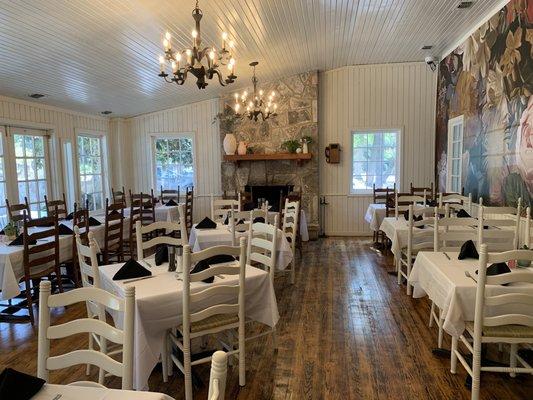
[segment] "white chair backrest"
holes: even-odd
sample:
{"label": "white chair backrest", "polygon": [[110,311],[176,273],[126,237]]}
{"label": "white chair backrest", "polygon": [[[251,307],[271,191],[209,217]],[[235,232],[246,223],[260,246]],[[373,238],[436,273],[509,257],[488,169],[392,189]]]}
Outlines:
{"label": "white chair backrest", "polygon": [[[439,210],[435,208],[434,228],[433,232],[434,236],[434,251],[459,251],[462,245],[466,241],[471,240],[477,245],[479,245],[478,225],[479,221],[475,218],[459,218],[451,216],[440,217]],[[449,204],[446,208],[449,214]]]}
{"label": "white chair backrest", "polygon": [[224,395],[226,382],[227,372],[227,354],[222,351],[217,351],[212,355],[209,387],[208,396],[208,400],[224,400]]}
{"label": "white chair backrest", "polygon": [[231,210],[239,212],[241,211],[241,195],[239,191],[237,200],[228,199],[230,200],[221,199],[214,199],[214,195],[211,195],[211,219],[216,222],[223,222],[225,219],[229,211]]}
{"label": "white chair backrest", "polygon": [[237,233],[243,233],[248,232],[251,227],[251,221],[253,221],[252,215],[253,215],[252,211],[243,211],[239,212],[235,211],[230,211],[228,215],[229,217],[229,222],[230,230],[232,234],[232,246],[236,246],[238,242],[237,237]]}
{"label": "white chair backrest", "polygon": [[441,193],[439,193],[438,202],[438,206],[442,208],[448,203],[452,209],[463,209],[471,215],[472,209],[472,195],[464,196],[458,193],[444,195]]}
{"label": "white chair backrest", "polygon": [[[51,296],[51,284],[48,280],[40,283],[40,291],[38,345],[38,377],[48,381],[49,371],[65,368],[81,364],[95,365],[111,374],[122,378],[122,389],[127,390],[133,389],[133,352],[135,297],[135,286],[129,286],[125,287],[125,299],[120,298],[102,289],[94,287],[85,287]],[[124,329],[120,330],[99,319],[84,318],[73,320],[63,324],[50,326],[50,309],[68,306],[80,302],[91,302],[99,304],[110,309],[124,313]],[[82,333],[94,334],[114,343],[122,345],[122,362],[118,362],[102,352],[90,349],[78,350],[55,356],[50,356],[50,341],[76,335]]]}
{"label": "white chair backrest", "polygon": [[[494,263],[507,262],[513,260],[526,260],[533,261],[533,251],[529,250],[515,250],[498,253],[488,253],[487,245],[483,244],[480,249],[480,259],[478,272],[474,324],[474,338],[480,340],[483,326],[520,325],[533,327],[533,316],[521,313],[525,306],[529,310],[533,309],[533,296],[529,285],[512,286],[512,290],[507,293],[501,293],[494,295],[488,295],[487,290],[487,286],[492,285],[500,285],[518,283],[526,283],[533,284],[533,272],[524,270],[517,270],[507,273],[491,276],[487,276],[487,267]],[[503,313],[501,306],[512,304],[512,313]],[[485,316],[485,306],[492,306],[490,316]],[[529,290],[529,293],[525,293],[519,289]]]}
{"label": "white chair backrest", "polygon": [[257,262],[268,268],[269,273],[272,283],[274,280],[274,275],[276,267],[278,240],[278,215],[275,215],[275,225],[263,223],[253,223],[249,233],[247,254],[248,262]]}
{"label": "white chair backrest", "polygon": [[[409,205],[408,235],[407,248],[408,259],[410,263],[410,257],[415,251],[425,249],[433,249],[434,243],[434,236],[433,231],[429,228],[434,227],[435,221],[435,217],[426,217],[427,210],[423,209],[415,210],[413,205]],[[415,221],[415,217],[421,216],[423,217],[420,221]]]}
{"label": "white chair backrest", "polygon": [[299,206],[300,206],[299,201],[294,202],[290,202],[286,198],[285,205],[283,215],[282,230],[285,235],[290,242],[293,256],[295,251],[296,239],[298,231],[298,226],[300,209]]}
{"label": "white chair backrest", "polygon": [[[239,320],[244,323],[244,312],[245,302],[244,297],[246,258],[246,239],[241,237],[239,246],[215,246],[192,254],[189,244],[184,246],[183,255],[183,331],[184,341],[190,340],[190,332],[191,324],[216,315],[225,314],[238,314]],[[198,262],[219,255],[229,255],[240,258],[231,265],[224,264],[211,266],[200,272],[191,274],[192,267]],[[205,287],[196,288],[191,292],[191,284],[197,283],[203,280],[218,275],[239,275],[238,285],[215,285],[211,284]],[[217,298],[232,299],[216,304],[210,303],[206,307],[206,300]]]}
{"label": "white chair backrest", "polygon": [[[498,214],[492,214],[488,218],[486,212],[487,207],[481,206],[478,209],[478,219],[479,223],[478,228],[478,233],[479,237],[478,242],[486,244],[490,251],[504,251],[513,250],[518,248],[520,227],[521,219],[519,214],[511,217],[508,213]],[[519,205],[518,210],[522,207]]]}
{"label": "white chair backrest", "polygon": [[[151,248],[157,245],[164,244],[179,247],[188,244],[187,232],[185,218],[185,210],[184,205],[178,205],[180,222],[157,221],[148,225],[143,226],[141,221],[136,221],[136,232],[137,254],[137,259],[141,261],[144,257],[144,250]],[[169,236],[158,236],[143,242],[143,235],[150,233],[155,231],[165,232],[168,234],[172,232],[180,232],[180,238],[176,238]]]}
{"label": "white chair backrest", "polygon": [[417,205],[421,205],[425,206],[426,202],[426,196],[410,195],[398,195],[398,193],[395,193],[395,216],[398,220],[400,214],[408,210],[410,204]]}

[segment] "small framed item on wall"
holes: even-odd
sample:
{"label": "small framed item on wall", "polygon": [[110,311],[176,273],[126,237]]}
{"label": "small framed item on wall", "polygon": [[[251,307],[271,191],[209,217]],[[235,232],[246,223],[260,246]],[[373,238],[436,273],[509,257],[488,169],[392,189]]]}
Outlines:
{"label": "small framed item on wall", "polygon": [[340,151],[341,151],[339,143],[330,143],[325,149],[325,158],[327,163],[333,163],[337,164],[340,163]]}

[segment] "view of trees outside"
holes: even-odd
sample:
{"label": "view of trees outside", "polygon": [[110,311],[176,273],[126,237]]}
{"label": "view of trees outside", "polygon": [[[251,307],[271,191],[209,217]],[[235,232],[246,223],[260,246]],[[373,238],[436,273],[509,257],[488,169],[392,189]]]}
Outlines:
{"label": "view of trees outside", "polygon": [[396,183],[396,172],[398,141],[399,132],[384,132],[354,132],[352,138],[353,148],[352,193],[367,192],[373,189],[373,185],[380,188],[391,187]]}
{"label": "view of trees outside", "polygon": [[81,197],[84,204],[88,199],[89,210],[98,210],[104,208],[104,188],[103,175],[102,138],[94,136],[84,136],[80,135],[78,138],[78,153]]}
{"label": "view of trees outside", "polygon": [[161,185],[165,189],[176,189],[179,187],[193,186],[194,182],[193,142],[191,138],[183,137],[177,138],[155,138],[155,169],[156,187],[160,189]]}
{"label": "view of trees outside", "polygon": [[46,209],[44,197],[47,193],[45,149],[44,136],[32,135],[14,134],[15,158],[18,187],[19,200],[22,204],[26,196],[30,204],[30,210],[33,218],[41,217],[46,215]]}

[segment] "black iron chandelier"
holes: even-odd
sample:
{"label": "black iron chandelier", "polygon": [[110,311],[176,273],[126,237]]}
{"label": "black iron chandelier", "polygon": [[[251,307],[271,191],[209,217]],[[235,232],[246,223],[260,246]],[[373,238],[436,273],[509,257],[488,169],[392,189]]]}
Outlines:
{"label": "black iron chandelier", "polygon": [[267,99],[264,99],[265,94],[263,89],[258,91],[257,88],[258,80],[255,73],[255,68],[259,63],[256,61],[249,64],[253,69],[253,75],[252,79],[253,87],[253,92],[252,97],[248,100],[248,92],[244,90],[243,94],[235,93],[235,102],[234,109],[236,114],[240,116],[246,116],[251,120],[258,121],[260,115],[263,121],[276,116],[277,104],[273,102],[276,95],[275,91],[271,91]]}
{"label": "black iron chandelier", "polygon": [[[197,78],[196,83],[199,89],[204,89],[208,84],[205,80],[210,80],[217,75],[220,85],[224,86],[234,82],[237,77],[234,73],[235,69],[235,60],[233,56],[234,42],[228,39],[227,33],[222,33],[222,49],[217,51],[215,47],[206,47],[202,49],[201,44],[201,35],[200,24],[203,14],[198,5],[198,0],[192,14],[195,21],[195,28],[192,32],[192,49],[189,48],[182,51],[174,52],[171,45],[171,35],[167,31],[163,39],[164,56],[159,56],[160,72],[159,76],[164,78],[166,82],[180,85],[184,85],[189,73]],[[228,74],[225,79],[220,69],[223,65],[228,68]],[[172,72],[172,76],[168,79],[167,67],[170,65]]]}

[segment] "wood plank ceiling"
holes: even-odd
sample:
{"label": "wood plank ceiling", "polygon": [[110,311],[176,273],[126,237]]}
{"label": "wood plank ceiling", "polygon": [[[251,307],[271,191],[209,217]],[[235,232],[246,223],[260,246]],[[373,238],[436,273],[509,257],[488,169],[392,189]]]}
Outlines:
{"label": "wood plank ceiling", "polygon": [[458,0],[203,0],[199,3],[204,13],[202,32],[204,44],[219,46],[221,33],[226,30],[236,42],[237,82],[226,89],[212,82],[206,90],[199,91],[192,81],[180,87],[164,83],[158,76],[158,57],[161,53],[161,37],[166,29],[173,34],[173,43],[185,49],[191,42],[193,0],[0,0],[0,94],[25,99],[29,93],[43,93],[48,95],[39,102],[85,112],[98,113],[103,110],[113,110],[113,116],[131,116],[215,97],[222,93],[248,86],[251,75],[248,62],[259,60],[258,77],[263,81],[311,70],[328,70],[348,65],[420,61],[428,54],[420,48],[427,44],[434,45],[433,54],[438,55],[457,40],[502,0],[477,0],[471,9],[457,10]]}

